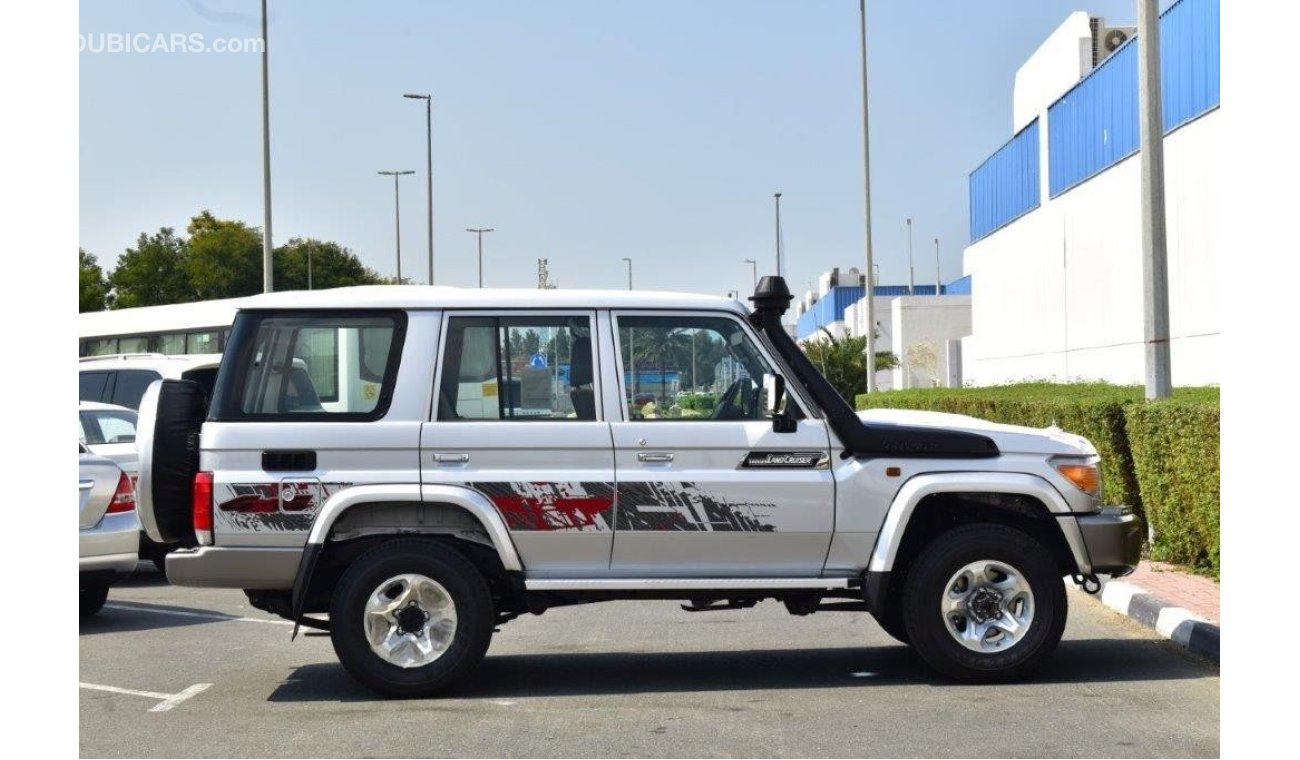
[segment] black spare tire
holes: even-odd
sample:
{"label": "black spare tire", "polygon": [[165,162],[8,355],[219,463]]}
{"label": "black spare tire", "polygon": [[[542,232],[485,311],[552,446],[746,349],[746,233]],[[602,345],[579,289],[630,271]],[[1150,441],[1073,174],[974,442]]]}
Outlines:
{"label": "black spare tire", "polygon": [[193,479],[199,468],[200,430],[207,411],[207,399],[200,385],[190,380],[164,379],[152,383],[142,399],[138,420],[137,441],[139,455],[138,502],[140,518],[145,531],[154,541],[192,546],[197,543],[193,529],[192,506]]}

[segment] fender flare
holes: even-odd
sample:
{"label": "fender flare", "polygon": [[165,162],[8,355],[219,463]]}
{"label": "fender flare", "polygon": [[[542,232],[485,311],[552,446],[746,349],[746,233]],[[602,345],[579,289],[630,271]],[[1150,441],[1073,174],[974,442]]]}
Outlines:
{"label": "fender flare", "polygon": [[1068,503],[1049,482],[1035,475],[1003,472],[953,472],[921,475],[911,478],[903,484],[891,504],[875,544],[867,570],[869,574],[890,573],[915,508],[925,497],[940,493],[1009,493],[1032,497],[1041,501],[1055,518],[1080,572],[1086,575],[1091,572],[1091,564],[1081,532]]}
{"label": "fender flare", "polygon": [[523,566],[506,524],[494,505],[481,493],[464,486],[404,484],[377,484],[346,488],[330,497],[320,508],[314,520],[303,551],[293,585],[291,608],[296,634],[297,623],[301,620],[307,592],[315,566],[325,546],[334,523],[351,508],[361,504],[392,502],[446,503],[465,510],[480,521],[492,542],[505,569],[509,572],[522,572]]}

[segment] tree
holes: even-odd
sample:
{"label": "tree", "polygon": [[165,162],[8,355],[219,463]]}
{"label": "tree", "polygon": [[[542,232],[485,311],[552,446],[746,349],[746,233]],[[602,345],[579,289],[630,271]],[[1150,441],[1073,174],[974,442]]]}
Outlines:
{"label": "tree", "polygon": [[189,236],[186,269],[195,298],[190,300],[204,300],[248,296],[262,292],[262,233],[240,221],[216,219],[210,211],[205,210],[192,219],[187,229]]}
{"label": "tree", "polygon": [[648,362],[659,367],[661,379],[661,387],[660,402],[666,406],[669,402],[667,391],[666,371],[668,366],[681,366],[683,362],[689,364],[690,358],[689,354],[690,348],[688,335],[683,329],[650,328],[637,330],[636,339],[636,348],[638,357],[642,357]]}
{"label": "tree", "polygon": [[[324,241],[311,238],[292,238],[284,245],[274,249],[275,285],[277,290],[308,290],[308,263],[310,259],[311,285],[312,289],[320,289],[359,285],[381,284],[385,281],[379,274],[365,266],[350,250],[332,241]],[[259,258],[258,267],[259,284],[261,267]]]}
{"label": "tree", "polygon": [[[826,378],[849,403],[853,405],[856,395],[866,392],[865,368],[866,336],[850,337],[837,340],[830,332],[822,327],[823,339],[804,341],[803,350],[818,367]],[[876,370],[880,371],[895,368],[898,364],[897,359],[891,351],[876,352]]]}
{"label": "tree", "polygon": [[185,241],[174,234],[173,228],[164,227],[152,236],[141,233],[134,249],[128,249],[121,257],[116,268],[108,278],[108,283],[118,292],[113,308],[124,308],[189,302],[199,300],[190,284],[187,263],[188,254]]}
{"label": "tree", "polygon": [[106,308],[107,298],[109,287],[95,256],[79,248],[79,312],[86,312],[99,311]]}

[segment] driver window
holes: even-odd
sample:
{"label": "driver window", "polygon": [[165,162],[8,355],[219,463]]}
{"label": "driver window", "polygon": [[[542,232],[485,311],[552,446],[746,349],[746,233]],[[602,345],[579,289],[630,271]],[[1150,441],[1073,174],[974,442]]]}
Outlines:
{"label": "driver window", "polygon": [[773,369],[738,322],[724,317],[694,316],[625,316],[617,317],[623,376],[624,400],[629,421],[725,421],[766,419],[760,397],[762,376]]}

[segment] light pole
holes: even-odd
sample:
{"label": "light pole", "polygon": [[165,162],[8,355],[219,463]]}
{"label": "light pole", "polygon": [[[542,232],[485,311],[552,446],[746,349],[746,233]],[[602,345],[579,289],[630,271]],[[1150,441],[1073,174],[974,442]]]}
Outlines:
{"label": "light pole", "polygon": [[907,236],[909,274],[908,295],[910,296],[915,295],[914,286],[913,246],[912,243],[912,219],[908,216],[905,221]]}
{"label": "light pole", "polygon": [[744,259],[745,263],[751,264],[752,273],[753,285],[755,292],[756,290],[757,278],[757,264],[756,260],[750,259]]}
{"label": "light pole", "polygon": [[482,241],[484,233],[492,232],[495,228],[467,228],[466,231],[477,234],[478,260],[478,287],[483,288],[483,245]]}
{"label": "light pole", "polygon": [[865,0],[859,0],[860,18],[862,114],[864,194],[865,261],[867,276],[864,308],[866,323],[865,335],[866,341],[865,372],[867,393],[876,391],[874,316],[874,272],[872,238],[870,165],[867,36]]}
{"label": "light pole", "polygon": [[400,232],[400,197],[399,180],[401,176],[414,174],[414,170],[380,170],[378,175],[393,176],[395,199],[395,219],[396,273],[397,283],[401,284],[402,280],[401,271]]}
{"label": "light pole", "polygon": [[781,192],[774,193],[775,207],[775,238],[776,266],[775,271],[777,276],[781,276],[781,232],[780,209]]}
{"label": "light pole", "polygon": [[434,285],[434,250],[433,217],[432,173],[431,110],[431,94],[421,94],[407,93],[402,97],[410,99],[424,100],[426,104],[426,133],[427,165],[426,169],[427,181],[427,224],[428,246],[428,280],[430,285]]}
{"label": "light pole", "polygon": [[935,295],[942,295],[941,288],[941,270],[940,255],[939,240],[936,236],[934,240],[935,250],[936,272],[936,288]]}
{"label": "light pole", "polygon": [[621,258],[627,265],[628,287],[629,291],[633,289],[632,262],[631,258],[626,257]]}
{"label": "light pole", "polygon": [[1164,183],[1162,98],[1161,94],[1158,3],[1154,0],[1139,0],[1139,69],[1142,241],[1142,264],[1144,295],[1145,395],[1148,400],[1169,397],[1172,392],[1168,290],[1166,223]]}
{"label": "light pole", "polygon": [[261,0],[261,26],[262,48],[261,58],[262,96],[263,168],[264,216],[263,243],[263,292],[273,292],[272,200],[271,195],[269,122],[269,89],[267,27],[267,0]]}
{"label": "light pole", "polygon": [[307,267],[307,280],[308,290],[313,290],[312,269],[312,244],[308,243],[306,247]]}

